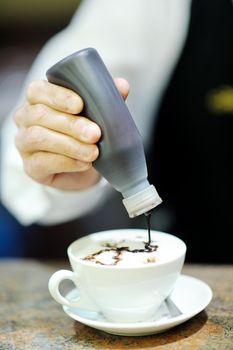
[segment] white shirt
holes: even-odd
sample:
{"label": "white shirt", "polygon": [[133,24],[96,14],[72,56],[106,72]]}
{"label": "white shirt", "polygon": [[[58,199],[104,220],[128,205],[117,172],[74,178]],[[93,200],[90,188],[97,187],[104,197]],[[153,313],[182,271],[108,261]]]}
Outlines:
{"label": "white shirt", "polygon": [[12,118],[14,111],[25,101],[25,90],[30,80],[45,79],[45,73],[50,66],[66,56],[80,49],[87,47],[93,47],[97,49],[113,77],[125,77],[129,82],[131,87],[127,105],[143,138],[145,147],[149,147],[151,137],[150,133],[152,122],[158,108],[161,97],[180,54],[186,37],[189,20],[191,0],[84,0],[76,12],[68,27],[50,39],[41,51],[31,68],[17,103],[12,110],[11,114],[4,124],[2,130],[1,199],[3,203],[8,209],[22,224],[28,225],[36,222],[44,224],[55,224],[79,217],[87,213],[103,202],[113,190],[109,184],[103,179],[98,184],[87,190],[78,192],[68,192],[56,190],[39,184],[30,179],[23,171],[22,161],[14,144],[15,135],[17,131]]}

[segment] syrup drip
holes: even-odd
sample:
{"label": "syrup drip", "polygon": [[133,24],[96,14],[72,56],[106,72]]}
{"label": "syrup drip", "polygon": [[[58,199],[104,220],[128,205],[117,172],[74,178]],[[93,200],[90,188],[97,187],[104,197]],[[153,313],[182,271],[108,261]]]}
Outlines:
{"label": "syrup drip", "polygon": [[147,212],[144,214],[146,218],[147,229],[148,231],[148,242],[146,244],[147,247],[150,247],[151,243],[151,212]]}

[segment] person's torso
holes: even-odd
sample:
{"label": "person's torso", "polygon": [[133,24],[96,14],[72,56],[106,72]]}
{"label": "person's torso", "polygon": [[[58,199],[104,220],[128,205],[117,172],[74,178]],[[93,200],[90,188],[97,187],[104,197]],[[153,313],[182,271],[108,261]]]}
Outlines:
{"label": "person's torso", "polygon": [[231,0],[200,1],[194,0],[192,5],[190,25],[187,39],[182,53],[162,102],[156,127],[149,171],[151,177],[164,201],[164,205],[174,209],[176,219],[173,226],[172,231],[184,238],[191,247],[188,256],[191,260],[233,262],[233,254],[226,241],[233,233],[232,199],[233,195],[233,135],[233,5]]}

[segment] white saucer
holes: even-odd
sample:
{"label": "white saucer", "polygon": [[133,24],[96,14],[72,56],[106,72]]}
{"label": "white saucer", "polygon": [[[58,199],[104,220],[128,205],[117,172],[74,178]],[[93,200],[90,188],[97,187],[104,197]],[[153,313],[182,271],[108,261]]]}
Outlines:
{"label": "white saucer", "polygon": [[[170,296],[170,298],[174,304],[178,307],[182,314],[172,318],[164,302],[161,306],[154,319],[146,322],[128,323],[116,323],[107,321],[102,314],[94,312],[85,311],[78,308],[70,308],[66,306],[63,306],[63,310],[73,319],[93,328],[101,330],[114,335],[133,336],[137,336],[146,335],[163,332],[186,321],[205,309],[212,299],[212,291],[208,285],[200,280],[186,275],[181,275],[178,279],[175,287]],[[74,289],[65,296],[69,299],[77,298],[79,293],[77,289]]]}

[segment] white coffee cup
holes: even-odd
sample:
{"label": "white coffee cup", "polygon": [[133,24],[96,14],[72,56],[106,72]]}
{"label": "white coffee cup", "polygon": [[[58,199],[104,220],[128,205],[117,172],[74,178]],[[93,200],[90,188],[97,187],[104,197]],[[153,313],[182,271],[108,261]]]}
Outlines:
{"label": "white coffee cup", "polygon": [[[125,241],[129,242],[134,241],[138,244],[138,242],[144,246],[143,241],[147,243],[148,237],[148,230],[130,229],[124,230],[117,230],[105,231],[89,235],[79,239],[72,243],[68,248],[68,255],[73,271],[65,270],[61,270],[54,273],[49,280],[49,290],[54,299],[59,303],[71,307],[77,307],[85,310],[92,311],[101,312],[107,320],[115,322],[137,322],[149,320],[153,318],[162,302],[166,299],[173,289],[182,269],[186,252],[186,246],[184,242],[175,236],[165,233],[155,231],[151,231],[151,238],[154,244],[159,245],[155,253],[156,262],[143,262],[135,260],[135,254],[133,264],[128,262],[130,258],[129,254],[122,265],[104,265],[83,259],[101,249],[103,242],[116,242]],[[80,294],[79,298],[75,300],[69,300],[61,295],[59,288],[60,282],[67,279],[73,281]]]}

